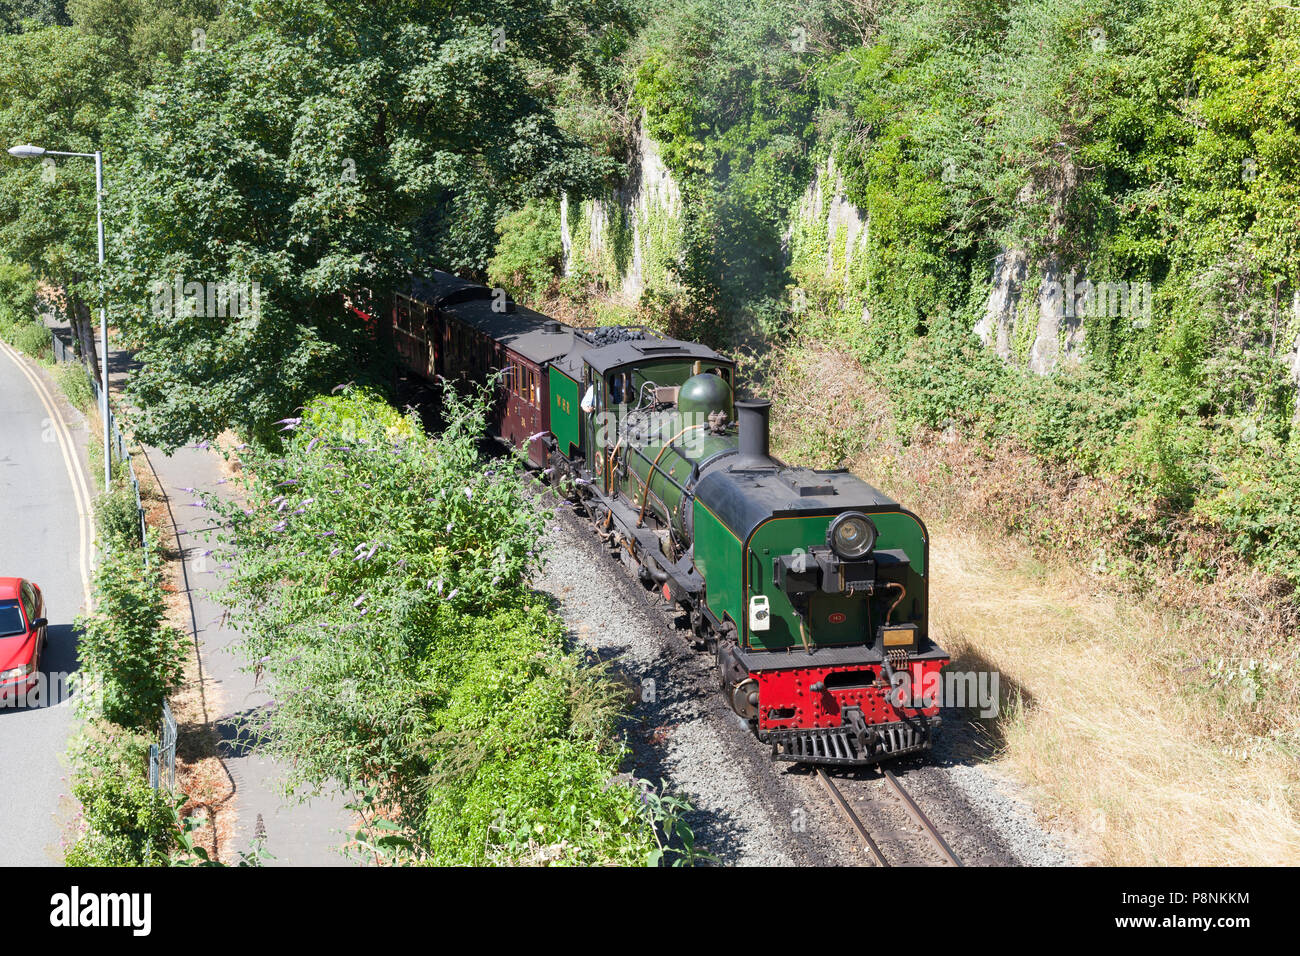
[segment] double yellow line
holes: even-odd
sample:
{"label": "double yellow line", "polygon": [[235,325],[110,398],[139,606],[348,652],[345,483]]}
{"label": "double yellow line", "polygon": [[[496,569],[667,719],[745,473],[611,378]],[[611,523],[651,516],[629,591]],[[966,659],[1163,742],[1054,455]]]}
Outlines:
{"label": "double yellow line", "polygon": [[84,599],[87,610],[93,610],[93,597],[90,582],[90,560],[93,523],[93,504],[85,474],[80,464],[67,424],[58,409],[58,405],[40,377],[33,373],[22,356],[5,342],[0,341],[0,352],[4,353],[27,379],[44,407],[55,430],[55,434],[72,487],[73,495],[77,505],[80,542],[79,561]]}

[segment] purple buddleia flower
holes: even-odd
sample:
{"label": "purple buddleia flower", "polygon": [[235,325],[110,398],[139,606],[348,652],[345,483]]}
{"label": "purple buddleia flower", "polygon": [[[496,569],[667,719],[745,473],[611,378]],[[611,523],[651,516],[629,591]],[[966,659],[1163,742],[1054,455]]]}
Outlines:
{"label": "purple buddleia flower", "polygon": [[287,527],[287,521],[283,520],[272,527],[271,530],[277,533],[283,532]]}
{"label": "purple buddleia flower", "polygon": [[459,593],[459,589],[455,587],[447,596],[446,600],[451,600],[455,598]]}
{"label": "purple buddleia flower", "polygon": [[342,549],[337,547],[331,550],[330,555],[331,559],[332,557],[336,556],[341,553]]}
{"label": "purple buddleia flower", "polygon": [[538,432],[526,439],[527,442],[530,443],[545,437],[547,433],[544,431],[542,432]]}
{"label": "purple buddleia flower", "polygon": [[364,593],[353,603],[352,607],[357,608],[361,606],[361,605],[366,599],[368,595]]}
{"label": "purple buddleia flower", "polygon": [[209,448],[209,443],[206,441],[201,441],[188,447],[200,450],[205,450]]}
{"label": "purple buddleia flower", "polygon": [[189,487],[184,487],[179,489],[181,491],[186,493],[193,494],[197,493],[195,488]]}
{"label": "purple buddleia flower", "polygon": [[195,502],[190,502],[187,506],[206,509],[208,506],[206,502],[200,501]]}
{"label": "purple buddleia flower", "polygon": [[306,453],[311,453],[317,443],[321,441],[321,438],[318,436],[312,439],[309,443],[306,449]]}
{"label": "purple buddleia flower", "polygon": [[319,532],[316,536],[321,537],[335,536],[337,532],[333,530],[323,532]]}
{"label": "purple buddleia flower", "polygon": [[300,484],[296,479],[288,479],[278,483],[274,487],[282,487]]}
{"label": "purple buddleia flower", "polygon": [[472,501],[473,495],[472,489],[468,487],[463,489],[467,499]]}

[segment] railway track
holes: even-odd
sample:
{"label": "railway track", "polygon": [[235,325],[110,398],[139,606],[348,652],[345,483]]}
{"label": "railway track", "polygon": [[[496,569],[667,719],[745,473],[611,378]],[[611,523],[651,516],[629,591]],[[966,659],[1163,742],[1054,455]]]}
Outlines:
{"label": "railway track", "polygon": [[[894,795],[909,818],[919,827],[938,856],[942,865],[961,867],[963,864],[953,852],[937,829],[890,770],[882,767],[883,779],[887,789]],[[818,780],[837,809],[845,818],[878,866],[894,866],[881,849],[879,841],[874,837],[837,784],[824,769],[817,766],[815,770]]]}

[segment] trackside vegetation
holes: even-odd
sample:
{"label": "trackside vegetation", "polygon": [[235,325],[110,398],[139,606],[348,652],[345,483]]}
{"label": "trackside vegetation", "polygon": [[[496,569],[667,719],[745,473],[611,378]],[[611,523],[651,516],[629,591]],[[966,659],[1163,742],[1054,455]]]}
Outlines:
{"label": "trackside vegetation", "polygon": [[117,489],[101,495],[97,503],[98,537],[103,553],[93,581],[93,611],[78,618],[80,667],[73,680],[81,726],[70,744],[71,790],[81,807],[64,860],[69,866],[167,866],[181,848],[182,825],[177,812],[178,804],[166,789],[154,790],[148,779],[148,750],[156,738],[164,699],[180,683],[184,636],[165,620],[161,549],[152,529],[143,547],[128,521],[135,518],[134,502],[121,503],[130,493]]}
{"label": "trackside vegetation", "polygon": [[565,647],[563,625],[547,600],[528,585],[548,515],[526,491],[523,470],[511,459],[483,460],[477,447],[485,425],[486,397],[444,392],[445,428],[432,438],[376,396],[352,387],[309,402],[299,415],[280,423],[286,437],[280,454],[249,449],[243,454],[244,499],[236,504],[210,501],[223,517],[234,566],[224,599],[244,639],[244,654],[274,696],[263,729],[270,752],[284,757],[289,786],[305,792],[335,788],[356,796],[366,823],[359,842],[382,862],[442,864],[546,863],[579,864],[658,862],[662,833],[681,833],[676,805],[653,814],[663,803],[618,780],[623,750],[616,730],[627,692]]}

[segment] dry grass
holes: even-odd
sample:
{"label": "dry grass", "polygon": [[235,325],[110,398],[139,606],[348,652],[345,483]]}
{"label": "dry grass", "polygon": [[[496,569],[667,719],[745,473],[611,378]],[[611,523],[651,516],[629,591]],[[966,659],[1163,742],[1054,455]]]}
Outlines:
{"label": "dry grass", "polygon": [[1176,657],[1196,631],[1176,616],[1094,588],[1096,583],[1067,566],[1045,566],[1017,544],[960,529],[932,529],[932,607],[936,638],[953,654],[955,668],[991,668],[999,672],[1010,709],[995,725],[1001,745],[994,762],[1031,787],[1041,811],[1082,834],[1100,863],[1112,865],[1247,865],[1300,863],[1300,765],[1276,749],[1240,756],[1214,741],[1218,734],[1204,732],[1224,716],[1211,695],[1186,691],[1159,662]]}
{"label": "dry grass", "polygon": [[229,862],[234,859],[236,814],[235,785],[218,753],[219,738],[213,720],[222,713],[217,684],[204,674],[187,594],[183,559],[166,500],[150,468],[137,457],[136,470],[148,524],[159,531],[167,564],[164,573],[168,622],[189,636],[182,685],[168,700],[177,725],[176,790],[188,797],[181,814],[203,821],[191,834],[196,845],[204,848],[213,860]]}
{"label": "dry grass", "polygon": [[955,668],[998,671],[1005,700],[1003,714],[988,726],[996,744],[991,766],[1028,786],[1041,815],[1075,831],[1096,861],[1107,864],[1231,865],[1300,863],[1300,766],[1295,757],[1300,735],[1294,608],[1290,590],[1243,567],[1224,565],[1213,584],[1192,584],[1153,558],[1134,579],[1114,575],[1115,563],[1074,547],[1115,492],[1104,480],[1054,474],[1014,446],[989,450],[952,433],[899,442],[885,399],[852,356],[814,347],[780,356],[769,389],[775,398],[774,447],[787,461],[824,466],[843,462],[926,517],[932,536],[932,612],[936,638],[953,654]]}

